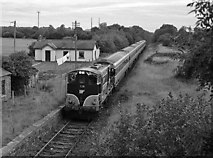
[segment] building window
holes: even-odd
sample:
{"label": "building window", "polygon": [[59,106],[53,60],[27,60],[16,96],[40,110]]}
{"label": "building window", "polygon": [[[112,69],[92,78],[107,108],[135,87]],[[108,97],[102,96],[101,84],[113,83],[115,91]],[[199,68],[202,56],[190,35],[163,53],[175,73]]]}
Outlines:
{"label": "building window", "polygon": [[79,51],[79,59],[84,59],[84,51]]}
{"label": "building window", "polygon": [[2,95],[5,95],[6,93],[5,87],[6,89],[5,84],[5,80],[2,80]]}
{"label": "building window", "polygon": [[64,57],[67,53],[68,55],[68,51],[63,51],[63,55]]}

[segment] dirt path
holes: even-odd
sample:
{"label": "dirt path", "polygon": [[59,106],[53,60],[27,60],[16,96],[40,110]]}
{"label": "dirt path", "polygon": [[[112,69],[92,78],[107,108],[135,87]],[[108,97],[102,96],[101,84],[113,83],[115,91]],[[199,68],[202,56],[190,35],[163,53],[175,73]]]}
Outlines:
{"label": "dirt path", "polygon": [[[105,139],[113,129],[114,122],[120,118],[119,110],[128,110],[129,113],[134,114],[137,104],[145,104],[149,106],[152,106],[159,101],[164,98],[171,92],[175,96],[179,95],[181,91],[182,94],[187,93],[193,96],[199,95],[196,89],[196,83],[184,83],[178,80],[173,77],[174,73],[174,69],[177,67],[178,63],[177,61],[172,61],[172,60],[167,63],[158,65],[151,65],[143,61],[157,51],[160,52],[167,50],[165,47],[149,45],[142,55],[140,57],[135,66],[121,84],[120,88],[118,92],[114,93],[112,98],[108,104],[111,104],[105,115],[101,117],[97,123],[95,131],[93,131],[92,136],[90,136],[88,140],[85,139],[84,145],[85,149],[85,153],[82,155],[94,155],[90,151],[96,150],[92,147],[94,143],[90,142],[95,142],[99,144],[103,143]],[[168,49],[171,51],[171,48]]]}

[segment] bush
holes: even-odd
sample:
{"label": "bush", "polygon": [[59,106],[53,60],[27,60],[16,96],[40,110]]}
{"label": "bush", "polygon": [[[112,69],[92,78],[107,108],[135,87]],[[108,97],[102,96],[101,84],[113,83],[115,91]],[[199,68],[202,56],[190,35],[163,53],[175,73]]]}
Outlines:
{"label": "bush", "polygon": [[12,73],[11,78],[11,84],[12,90],[16,91],[14,92],[20,91],[24,92],[24,86],[28,85],[30,77],[33,75],[35,75],[37,71],[33,66],[32,68],[32,58],[29,56],[28,56],[26,52],[22,51],[18,52],[10,54],[8,58],[2,58],[2,67],[6,70]]}
{"label": "bush", "polygon": [[121,156],[125,155],[130,156],[128,155],[147,156],[205,156],[209,154],[212,147],[210,145],[211,141],[206,141],[211,138],[211,114],[212,116],[211,107],[212,102],[205,101],[204,96],[200,96],[195,99],[192,98],[188,95],[182,96],[181,94],[179,97],[175,98],[170,94],[167,98],[163,100],[151,109],[148,106],[139,104],[137,106],[137,111],[135,116],[130,116],[126,113],[121,113],[121,120],[116,123],[118,128],[113,133],[113,137],[110,137],[107,142],[112,142],[107,144],[110,155],[117,155]]}

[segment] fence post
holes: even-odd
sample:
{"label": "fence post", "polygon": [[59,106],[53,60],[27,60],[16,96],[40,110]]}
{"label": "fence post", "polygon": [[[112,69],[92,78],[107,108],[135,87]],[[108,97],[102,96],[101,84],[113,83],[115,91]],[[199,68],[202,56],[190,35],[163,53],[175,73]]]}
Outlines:
{"label": "fence post", "polygon": [[15,105],[14,96],[14,91],[12,91],[12,99],[13,107]]}
{"label": "fence post", "polygon": [[65,96],[66,98],[67,86],[67,75],[65,73]]}
{"label": "fence post", "polygon": [[26,98],[26,86],[24,84],[24,95]]}

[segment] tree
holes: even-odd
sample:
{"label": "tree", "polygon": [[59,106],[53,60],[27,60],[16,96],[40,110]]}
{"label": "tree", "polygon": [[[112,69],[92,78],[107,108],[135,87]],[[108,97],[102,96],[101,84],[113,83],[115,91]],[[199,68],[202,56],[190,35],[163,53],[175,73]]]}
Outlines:
{"label": "tree", "polygon": [[[195,7],[194,8],[190,13],[194,12],[196,17],[198,18],[197,22],[197,26],[194,30],[193,39],[190,43],[190,53],[186,56],[185,61],[182,67],[179,68],[178,75],[188,78],[194,77],[198,79],[200,81],[200,85],[204,87],[208,86],[209,88],[213,87],[213,54],[212,52],[213,48],[212,35],[213,29],[212,25],[213,15],[213,2],[211,2],[207,0],[197,0],[193,2],[188,4],[187,6],[191,7]],[[213,90],[212,88],[212,92],[213,94]]]}
{"label": "tree", "polygon": [[28,55],[32,57],[33,59],[35,56],[35,52],[34,48],[33,48],[36,43],[37,42],[32,42],[28,47],[29,51]]}
{"label": "tree", "polygon": [[157,29],[154,33],[153,38],[153,42],[157,42],[159,37],[164,34],[167,33],[171,35],[171,37],[174,37],[175,36],[177,32],[177,28],[175,26],[168,24],[164,24],[159,28],[161,29]]}
{"label": "tree", "polygon": [[26,85],[28,85],[30,77],[35,74],[37,70],[36,69],[32,67],[32,58],[28,56],[26,52],[22,51],[21,52],[17,52],[12,54],[7,58],[3,58],[2,65],[3,68],[8,71],[12,73],[11,80],[11,84],[12,90],[13,90],[18,94],[21,92],[23,92],[25,84]]}
{"label": "tree", "polygon": [[212,30],[213,24],[213,1],[209,0],[197,0],[195,1],[186,5],[189,7],[194,7],[196,8],[189,12],[191,13],[193,12],[195,13],[195,17],[197,17],[197,19],[198,19],[196,23],[197,27],[199,27],[203,28],[207,30]]}
{"label": "tree", "polygon": [[162,43],[164,47],[165,46],[171,46],[171,35],[169,33],[165,33],[165,34],[160,35],[157,41]]}

